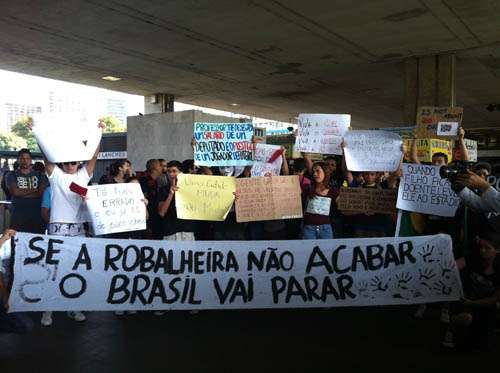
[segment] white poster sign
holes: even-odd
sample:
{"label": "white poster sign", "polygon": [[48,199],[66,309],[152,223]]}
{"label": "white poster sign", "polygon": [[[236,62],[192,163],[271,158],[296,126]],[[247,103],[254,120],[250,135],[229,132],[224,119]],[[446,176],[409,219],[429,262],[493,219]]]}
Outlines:
{"label": "white poster sign", "polygon": [[[276,157],[277,153],[281,151],[281,146],[275,145],[270,145],[258,143],[257,142],[255,150],[255,161],[252,167],[251,172],[251,177],[266,176],[279,176],[281,172],[281,169],[283,161],[281,154]],[[273,162],[269,163],[272,157],[275,158]]]}
{"label": "white poster sign", "polygon": [[461,284],[451,248],[451,239],[448,235],[327,240],[265,241],[176,241],[124,240],[97,238],[49,236],[17,233],[13,284],[9,302],[11,312],[27,311],[106,310],[159,310],[273,308],[367,306],[457,301],[462,297]]}
{"label": "white poster sign", "polygon": [[342,138],[347,131],[350,125],[351,117],[349,114],[300,114],[298,121],[298,134],[295,146],[296,150],[300,152],[327,154],[342,154],[341,144]]}
{"label": "white poster sign", "polygon": [[308,199],[306,211],[308,213],[328,216],[330,214],[330,210],[331,204],[332,201],[330,197],[326,197],[316,196],[313,198]]}
{"label": "white poster sign", "polygon": [[144,197],[139,183],[120,183],[118,184],[111,184],[91,186],[88,187],[86,203],[89,213],[94,234],[99,235],[122,232],[142,230],[146,229],[146,208],[144,202]]}
{"label": "white poster sign", "polygon": [[38,114],[33,117],[33,133],[40,148],[50,162],[55,163],[90,160],[94,155],[102,136],[102,130],[98,126],[98,119],[75,118],[75,113],[53,113],[49,114]]}
{"label": "white poster sign", "polygon": [[397,208],[404,210],[434,215],[449,217],[454,216],[459,205],[460,199],[451,188],[450,182],[446,179],[441,178],[439,174],[440,167],[420,164],[403,164],[403,175],[401,179],[398,193]]}
{"label": "white poster sign", "polygon": [[437,133],[438,136],[456,136],[458,133],[459,123],[457,122],[438,122]]}
{"label": "white poster sign", "polygon": [[397,134],[384,131],[372,130],[361,130],[357,131],[348,131],[344,137],[345,145],[344,149],[346,164],[349,171],[394,171],[399,167],[402,156],[402,138]]}

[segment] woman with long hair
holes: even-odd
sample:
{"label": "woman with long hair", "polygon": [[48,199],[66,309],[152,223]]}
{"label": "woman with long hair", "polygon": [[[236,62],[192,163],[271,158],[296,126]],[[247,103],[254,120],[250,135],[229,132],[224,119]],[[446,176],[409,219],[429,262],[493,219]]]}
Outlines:
{"label": "woman with long hair", "polygon": [[331,224],[331,217],[336,209],[336,199],[339,193],[337,188],[330,186],[330,171],[325,162],[314,162],[312,169],[312,182],[310,188],[304,192],[307,196],[306,203],[306,208],[304,216],[304,224],[302,232],[303,239],[329,239],[333,238],[333,232]]}

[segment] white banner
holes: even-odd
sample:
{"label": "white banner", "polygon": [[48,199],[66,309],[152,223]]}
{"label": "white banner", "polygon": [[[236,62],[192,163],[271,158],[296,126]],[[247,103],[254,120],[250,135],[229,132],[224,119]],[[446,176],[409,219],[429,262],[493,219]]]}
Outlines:
{"label": "white banner", "polygon": [[344,149],[346,164],[349,171],[395,171],[399,166],[402,156],[402,139],[399,135],[385,131],[373,130],[360,130],[358,131],[350,131],[346,133],[344,140],[346,144]]}
{"label": "white banner", "polygon": [[283,159],[280,154],[271,164],[269,161],[276,152],[281,150],[281,146],[276,145],[272,145],[257,143],[255,151],[255,161],[252,167],[251,172],[251,177],[266,176],[280,176]]}
{"label": "white banner", "polygon": [[459,205],[460,199],[451,188],[450,182],[446,179],[442,179],[439,174],[440,167],[420,164],[403,164],[403,175],[400,182],[398,194],[397,207],[399,209],[416,212],[448,217],[454,216]]}
{"label": "white banner", "polygon": [[342,138],[347,131],[350,125],[351,117],[349,114],[300,114],[298,121],[298,134],[295,146],[296,150],[300,152],[327,154],[342,154],[342,147],[341,149]]}
{"label": "white banner", "polygon": [[448,235],[331,240],[263,241],[160,241],[48,236],[18,233],[16,237],[14,280],[9,302],[11,312],[25,311],[104,310],[157,310],[323,307],[391,305],[454,301],[462,297],[461,284],[451,248],[451,239]]}
{"label": "white banner", "polygon": [[86,203],[89,213],[94,234],[99,235],[122,232],[142,230],[146,229],[146,208],[144,202],[144,197],[139,183],[121,183],[119,184],[112,184],[89,186],[88,189]]}
{"label": "white banner", "polygon": [[50,114],[40,114],[34,115],[33,133],[40,148],[50,162],[55,163],[78,161],[85,161],[89,160],[93,157],[102,136],[102,130],[98,126],[98,120],[88,120],[85,118],[75,118],[76,113],[52,113]]}

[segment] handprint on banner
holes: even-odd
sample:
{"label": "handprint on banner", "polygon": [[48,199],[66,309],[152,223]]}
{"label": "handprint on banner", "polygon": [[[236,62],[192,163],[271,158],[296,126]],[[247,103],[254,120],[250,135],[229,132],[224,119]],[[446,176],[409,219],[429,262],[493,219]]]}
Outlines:
{"label": "handprint on banner", "polygon": [[369,291],[368,293],[369,287],[368,282],[364,281],[360,281],[356,286],[357,289],[360,296],[364,298],[374,298],[370,296]]}
{"label": "handprint on banner", "polygon": [[375,289],[371,290],[374,292],[377,291],[381,291],[385,292],[388,290],[390,281],[391,280],[390,278],[385,281],[378,276],[375,276],[371,281],[371,286]]}
{"label": "handprint on banner", "polygon": [[449,286],[444,283],[444,282],[440,280],[436,282],[435,281],[433,289],[437,291],[441,294],[446,296],[450,295],[453,289]]}
{"label": "handprint on banner", "polygon": [[420,284],[424,286],[429,289],[431,288],[431,287],[428,281],[432,279],[432,278],[436,276],[436,273],[430,268],[425,268],[424,270],[420,269],[419,270],[419,278]]}
{"label": "handprint on banner", "polygon": [[400,289],[404,290],[408,290],[408,283],[414,278],[408,273],[410,272],[403,272],[400,274],[395,276],[397,281],[397,287]]}
{"label": "handprint on banner", "polygon": [[455,267],[455,263],[454,262],[450,260],[444,265],[439,264],[439,265],[441,269],[441,277],[447,280],[451,280],[451,276]]}
{"label": "handprint on banner", "polygon": [[429,263],[438,262],[438,260],[434,258],[433,257],[434,249],[435,247],[434,246],[426,245],[426,246],[421,248],[421,249],[418,253],[422,258],[422,259],[425,263]]}

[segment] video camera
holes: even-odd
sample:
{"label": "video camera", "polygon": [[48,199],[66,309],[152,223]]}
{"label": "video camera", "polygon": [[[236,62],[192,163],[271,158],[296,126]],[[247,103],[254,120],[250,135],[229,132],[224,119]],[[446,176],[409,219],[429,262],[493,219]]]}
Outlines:
{"label": "video camera", "polygon": [[458,175],[467,174],[468,170],[472,169],[473,162],[465,161],[456,161],[453,165],[449,166],[441,166],[439,172],[440,176],[444,179],[448,179],[452,183],[454,183]]}

